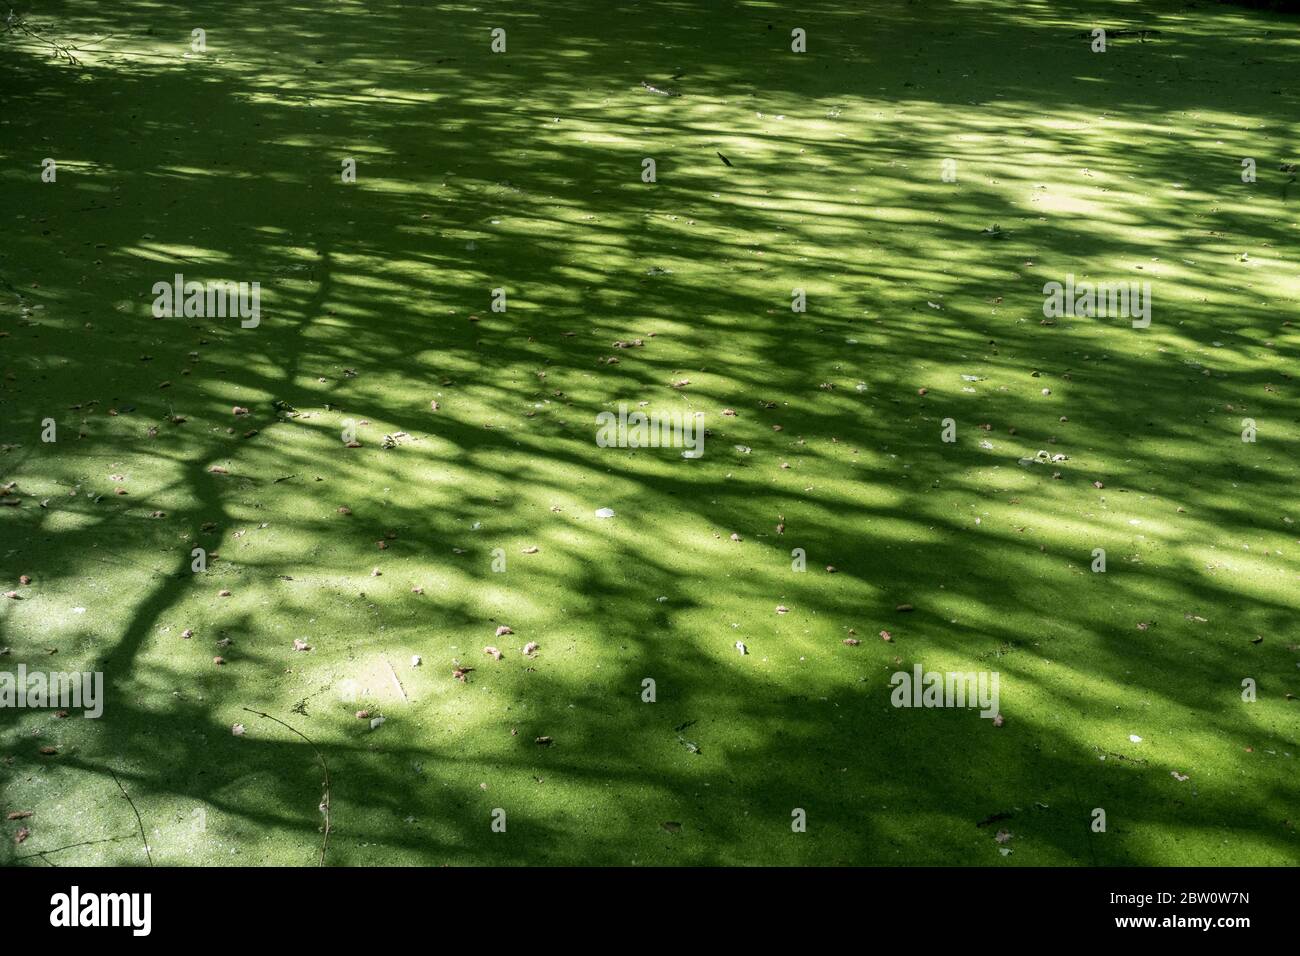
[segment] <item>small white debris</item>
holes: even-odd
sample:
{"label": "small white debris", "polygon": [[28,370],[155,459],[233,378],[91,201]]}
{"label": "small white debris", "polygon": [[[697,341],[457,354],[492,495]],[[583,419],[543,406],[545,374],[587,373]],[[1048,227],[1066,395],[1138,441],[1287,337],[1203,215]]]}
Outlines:
{"label": "small white debris", "polygon": [[386,718],[379,716],[371,719],[369,723],[369,726],[372,731],[375,730],[384,724]]}
{"label": "small white debris", "polygon": [[411,659],[411,666],[418,667],[422,665],[422,658],[418,655],[413,655]]}
{"label": "small white debris", "polygon": [[1130,735],[1129,738],[1130,742],[1135,743],[1141,743],[1143,738],[1137,735]]}
{"label": "small white debris", "polygon": [[747,646],[741,641],[737,641],[734,646],[738,650],[741,655],[746,655],[748,652]]}
{"label": "small white debris", "polygon": [[611,518],[615,516],[615,511],[610,508],[601,508],[594,511],[597,518]]}

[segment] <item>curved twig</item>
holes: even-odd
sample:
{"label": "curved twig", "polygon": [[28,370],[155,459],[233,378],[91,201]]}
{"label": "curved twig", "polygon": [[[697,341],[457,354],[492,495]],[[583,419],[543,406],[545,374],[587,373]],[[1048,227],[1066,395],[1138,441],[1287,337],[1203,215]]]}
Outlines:
{"label": "curved twig", "polygon": [[319,747],[307,736],[282,720],[266,713],[243,707],[245,711],[273,721],[283,726],[308,743],[313,749],[322,766],[324,774],[322,801],[319,808],[324,816],[324,835],[319,857],[318,866],[324,866],[331,828],[330,811],[330,784],[328,767],[324,756]]}
{"label": "curved twig", "polygon": [[130,838],[126,836],[114,837],[80,842],[46,850],[15,856],[15,860],[34,858],[39,857],[50,866],[58,866],[48,859],[48,855],[61,852],[65,850],[108,842],[117,842]]}
{"label": "curved twig", "polygon": [[130,805],[136,817],[139,828],[140,834],[150,867],[153,863],[141,817],[132,799],[123,786],[113,770],[109,767],[109,772],[115,782]]}

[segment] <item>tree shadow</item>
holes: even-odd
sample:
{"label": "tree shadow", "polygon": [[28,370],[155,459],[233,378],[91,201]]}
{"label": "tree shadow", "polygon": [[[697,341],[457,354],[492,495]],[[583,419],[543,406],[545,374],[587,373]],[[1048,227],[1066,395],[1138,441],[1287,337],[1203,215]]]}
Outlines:
{"label": "tree shadow", "polygon": [[[812,5],[794,20],[748,4],[512,7],[489,15],[460,5],[291,6],[274,22],[247,5],[68,4],[46,14],[74,34],[119,36],[73,69],[22,47],[0,66],[15,103],[4,137],[0,419],[1,467],[23,502],[0,510],[0,580],[35,570],[23,600],[0,602],[0,642],[14,663],[103,671],[110,703],[102,720],[0,710],[5,808],[36,809],[30,846],[5,845],[5,861],[137,864],[142,853],[108,768],[133,792],[159,863],[314,863],[321,842],[320,771],[311,746],[243,709],[274,713],[319,744],[331,765],[332,864],[1237,864],[1294,860],[1295,751],[1294,528],[1284,523],[1296,477],[1294,223],[1267,150],[1295,131],[1286,52],[1297,41],[1296,20],[1241,10],[1210,17],[1156,4],[1159,42],[1117,41],[1103,59],[1075,34],[1130,9],[1102,2],[1069,14],[997,2],[946,7]],[[621,401],[708,415],[707,456],[598,447],[593,418]],[[1145,331],[1117,319],[1042,321],[1042,285],[1066,276],[1152,281],[1156,321]],[[894,709],[889,675],[915,666],[1000,673],[1005,727],[963,710]],[[149,288],[173,276],[262,282],[263,323],[151,317]],[[42,859],[32,852],[125,833],[128,838]],[[1041,449],[1069,455],[1060,466],[1017,463]],[[809,31],[809,55],[788,53],[794,26]],[[1240,158],[1254,155],[1261,180],[1242,184]],[[57,184],[38,180],[45,155],[59,160]],[[508,30],[506,55],[488,50],[494,26]],[[1240,441],[1243,418],[1259,422],[1260,442]],[[940,161],[957,156],[958,182],[941,180]],[[357,184],[339,181],[342,159],[357,160]],[[38,441],[44,418],[57,420],[58,442]],[[644,157],[657,158],[658,182],[641,182]],[[1259,703],[1241,702],[1245,677],[1258,681]],[[1094,547],[1108,551],[1107,573],[1090,571]],[[808,292],[808,313],[789,310],[794,288]],[[194,27],[207,31],[206,53],[187,48]],[[192,574],[193,547],[208,552],[209,570]]]}

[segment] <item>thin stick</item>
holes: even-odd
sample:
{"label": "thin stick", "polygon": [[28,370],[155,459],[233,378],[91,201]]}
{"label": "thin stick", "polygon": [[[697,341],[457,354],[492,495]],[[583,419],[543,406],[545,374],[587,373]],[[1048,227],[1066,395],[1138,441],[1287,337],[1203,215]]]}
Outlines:
{"label": "thin stick", "polygon": [[142,841],[149,864],[152,868],[153,863],[141,817],[132,799],[123,786],[113,770],[109,767],[109,772],[112,777],[131,807],[136,816]]}
{"label": "thin stick", "polygon": [[331,828],[330,811],[330,784],[328,768],[324,755],[316,744],[308,737],[287,723],[269,714],[244,707],[245,711],[276,722],[304,740],[312,747],[321,763],[324,772],[323,793],[320,809],[325,816],[324,835],[319,859],[318,866],[324,866]]}
{"label": "thin stick", "polygon": [[[116,34],[108,34],[92,42],[95,45],[97,45],[104,42],[108,40],[116,37]],[[76,49],[81,50],[85,49],[85,47],[79,47]]]}
{"label": "thin stick", "polygon": [[16,856],[14,859],[25,859],[39,857],[51,866],[58,866],[47,858],[47,855],[61,852],[65,850],[75,848],[109,842],[116,842],[130,838],[126,836],[87,841],[71,844],[57,848]]}

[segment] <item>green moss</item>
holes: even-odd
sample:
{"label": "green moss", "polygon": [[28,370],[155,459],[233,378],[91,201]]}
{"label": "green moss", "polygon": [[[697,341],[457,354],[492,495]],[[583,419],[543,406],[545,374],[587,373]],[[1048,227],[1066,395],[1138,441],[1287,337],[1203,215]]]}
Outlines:
{"label": "green moss", "polygon": [[[103,719],[0,710],[0,799],[5,810],[34,810],[28,842],[0,841],[0,861],[40,862],[32,852],[121,837],[59,853],[59,863],[140,863],[134,817],[107,772],[116,771],[142,814],[158,864],[313,864],[320,854],[320,768],[311,745],[244,708],[272,713],[313,739],[330,763],[333,864],[1284,864],[1295,860],[1297,653],[1296,213],[1276,166],[1294,155],[1296,20],[1276,13],[1121,4],[966,3],[935,12],[905,3],[641,9],[563,2],[480,11],[461,5],[331,2],[272,19],[241,3],[68,2],[42,9],[40,25],[86,46],[76,67],[6,37],[0,77],[10,108],[0,120],[0,482],[17,481],[23,505],[0,508],[0,585],[35,579],[0,610],[4,665],[104,671],[110,695]],[[997,670],[1004,727],[964,710],[893,709],[889,675],[918,663],[931,670]],[[595,415],[620,403],[706,415],[705,457],[596,446]],[[1070,275],[1153,283],[1153,325],[1073,317],[1042,325],[1042,286]],[[150,287],[173,276],[262,282],[262,323],[152,317]],[[1159,28],[1154,40],[1115,39],[1103,56],[1075,34],[1095,26]],[[203,575],[189,571],[194,546],[220,553]],[[1017,464],[1041,449],[1070,456],[1061,465]],[[808,30],[808,54],[789,53],[791,28]],[[508,29],[507,54],[488,51],[495,26]],[[1241,183],[1241,158],[1257,159],[1259,182]],[[58,160],[57,183],[39,181],[42,157]],[[656,158],[658,182],[641,182],[642,158]],[[207,52],[189,52],[191,29],[206,30]],[[58,421],[58,442],[39,441],[44,418]],[[1093,548],[1107,550],[1107,573],[1090,572]],[[808,833],[791,833],[793,809],[807,810]],[[808,312],[790,311],[792,289],[807,290]],[[357,183],[339,182],[346,157],[357,159]],[[1241,702],[1244,677],[1258,681],[1258,702]],[[351,421],[362,447],[339,441]]]}

